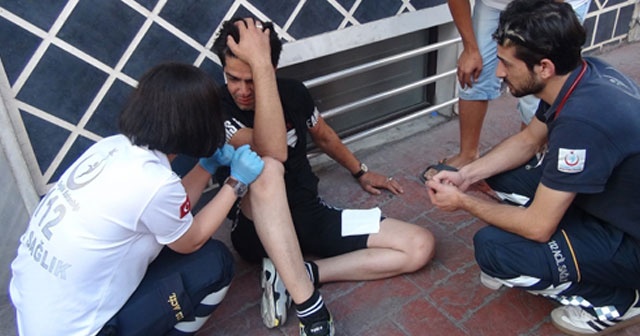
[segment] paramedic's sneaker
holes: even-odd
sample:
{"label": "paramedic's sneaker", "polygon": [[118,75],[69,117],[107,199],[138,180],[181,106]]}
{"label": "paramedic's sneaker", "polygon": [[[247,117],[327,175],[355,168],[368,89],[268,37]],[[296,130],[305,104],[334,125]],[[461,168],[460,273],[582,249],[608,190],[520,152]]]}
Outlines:
{"label": "paramedic's sneaker", "polygon": [[261,276],[261,285],[263,289],[263,293],[261,301],[261,313],[263,322],[267,328],[279,327],[285,323],[287,318],[287,309],[290,307],[291,299],[282,280],[276,271],[275,267],[270,259],[264,257],[263,262]]}
{"label": "paramedic's sneaker", "polygon": [[334,322],[330,314],[329,320],[318,321],[313,323],[309,325],[303,325],[301,321],[299,325],[300,329],[300,336],[335,336]]}
{"label": "paramedic's sneaker", "polygon": [[564,306],[554,309],[551,313],[552,323],[560,330],[570,335],[605,335],[617,330],[636,324],[640,324],[640,307],[637,307],[637,300],[636,306],[632,306],[622,317],[612,320],[602,321],[579,307],[573,306]]}
{"label": "paramedic's sneaker", "polygon": [[498,280],[495,278],[481,271],[480,274],[480,280],[483,285],[488,288],[492,290],[497,290],[501,288],[502,287],[502,283]]}

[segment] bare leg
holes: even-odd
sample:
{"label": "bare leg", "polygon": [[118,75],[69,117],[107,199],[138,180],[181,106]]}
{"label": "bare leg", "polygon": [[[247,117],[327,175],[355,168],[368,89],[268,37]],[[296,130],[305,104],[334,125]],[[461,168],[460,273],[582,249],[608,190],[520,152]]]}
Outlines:
{"label": "bare leg", "polygon": [[[465,100],[459,99],[459,118],[460,148],[458,154],[446,159],[446,164],[454,167],[459,168],[471,162],[479,157],[479,147],[480,137],[484,119],[486,115],[488,107],[488,100]],[[425,178],[429,179],[438,172],[433,169],[429,169],[425,174]]]}
{"label": "bare leg", "polygon": [[369,280],[385,278],[416,271],[421,268],[431,260],[435,253],[435,239],[429,231],[421,227],[391,218],[387,218],[381,222],[380,232],[369,236],[368,248],[325,259],[314,261],[318,264],[320,283],[339,281]]}
{"label": "bare leg", "polygon": [[258,235],[269,257],[273,262],[294,302],[298,304],[303,302],[310,298],[314,291],[314,287],[307,274],[302,255],[294,228],[287,201],[283,177],[285,169],[281,163],[265,156],[265,167],[261,175],[251,186],[249,194],[249,202],[243,202],[243,213],[250,214],[255,226]]}
{"label": "bare leg", "polygon": [[484,100],[476,101],[464,100],[460,100],[459,103],[460,112],[459,116],[460,142],[460,151],[458,155],[447,160],[447,163],[456,167],[460,167],[471,162],[479,157],[479,142],[484,119],[486,115],[488,107],[488,101]]}

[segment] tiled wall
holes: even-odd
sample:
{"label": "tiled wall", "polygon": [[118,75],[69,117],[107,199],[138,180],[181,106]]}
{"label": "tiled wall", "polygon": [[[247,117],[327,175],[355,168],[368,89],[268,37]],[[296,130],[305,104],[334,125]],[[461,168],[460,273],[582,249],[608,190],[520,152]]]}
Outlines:
{"label": "tiled wall", "polygon": [[239,1],[227,0],[80,0],[73,1],[61,0],[34,1],[30,0],[0,0],[0,55],[10,87],[10,92],[4,96],[23,147],[22,151],[35,179],[38,193],[44,192],[48,183],[56,180],[64,169],[83,151],[95,141],[116,131],[116,117],[126,97],[142,73],[151,66],[162,61],[171,60],[194,64],[204,69],[221,83],[222,77],[217,58],[208,50],[222,21],[232,17],[252,15],[275,23],[279,34],[287,43],[316,35],[442,4],[446,0],[329,0],[296,1],[266,0]]}
{"label": "tiled wall", "polygon": [[[38,193],[42,193],[80,153],[100,138],[116,132],[116,117],[126,97],[142,73],[151,66],[161,61],[172,60],[195,64],[210,73],[217,81],[222,82],[221,70],[217,59],[209,50],[221,22],[234,16],[252,15],[275,23],[278,33],[288,43],[342,30],[348,32],[352,26],[375,25],[374,21],[444,5],[446,0],[189,0],[0,0],[0,55],[9,87],[3,91],[3,99],[9,112],[22,155],[30,169]],[[593,0],[591,12],[585,23],[592,37],[589,43],[591,49],[624,38],[632,15],[634,0]]]}
{"label": "tiled wall", "polygon": [[634,9],[640,2],[640,0],[592,0],[589,12],[584,22],[585,28],[588,34],[586,45],[584,51],[588,52],[601,49],[602,47],[621,42],[627,37],[634,14]]}

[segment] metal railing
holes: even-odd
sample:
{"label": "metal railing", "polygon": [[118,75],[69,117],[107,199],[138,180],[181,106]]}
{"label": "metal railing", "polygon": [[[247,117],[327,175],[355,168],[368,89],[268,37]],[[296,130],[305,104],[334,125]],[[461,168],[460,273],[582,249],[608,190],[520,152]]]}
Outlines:
{"label": "metal railing", "polygon": [[[373,61],[321,76],[304,82],[308,89],[332,82],[351,76],[362,73],[397,62],[438,50],[461,42],[461,38],[457,37],[452,39],[432,44]],[[343,114],[360,107],[367,105],[395,96],[413,89],[433,83],[439,80],[456,74],[456,69],[454,68],[397,88],[375,94],[362,99],[321,112],[322,118],[328,118],[337,116]],[[392,120],[370,129],[355,134],[342,139],[343,143],[348,144],[407,122],[411,121],[440,109],[454,105],[459,99],[452,95],[451,99],[433,106],[413,112],[403,117]],[[311,157],[321,154],[314,151],[308,155]]]}

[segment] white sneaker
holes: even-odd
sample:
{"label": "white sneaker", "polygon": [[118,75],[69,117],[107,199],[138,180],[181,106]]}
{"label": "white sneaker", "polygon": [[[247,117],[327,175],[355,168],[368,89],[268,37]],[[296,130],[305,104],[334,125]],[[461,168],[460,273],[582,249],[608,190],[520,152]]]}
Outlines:
{"label": "white sneaker", "polygon": [[597,317],[592,315],[580,307],[574,306],[562,306],[555,309],[551,312],[551,319],[553,324],[562,331],[570,335],[605,335],[617,330],[636,324],[640,323],[640,307],[637,307],[639,294],[636,290],[636,300],[623,316],[614,320],[600,321]]}
{"label": "white sneaker", "polygon": [[263,322],[267,328],[279,327],[285,323],[287,319],[287,310],[291,304],[291,298],[285,286],[270,259],[264,257],[263,262],[261,276],[261,285],[263,289],[263,293],[261,301],[261,313]]}
{"label": "white sneaker", "polygon": [[480,274],[480,282],[486,287],[492,290],[496,290],[500,289],[503,285],[499,280],[481,271]]}

